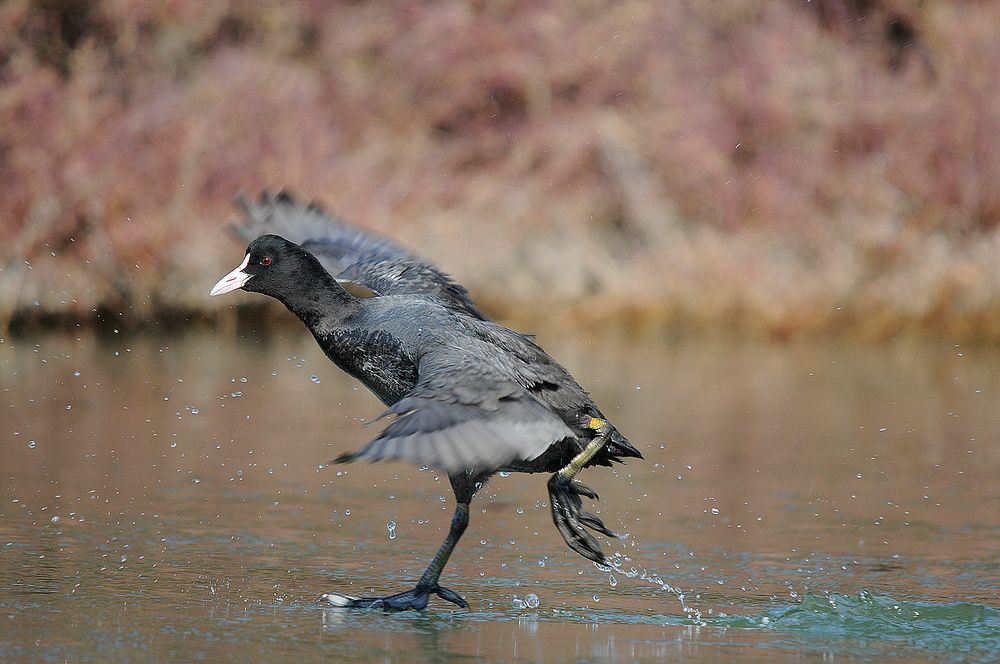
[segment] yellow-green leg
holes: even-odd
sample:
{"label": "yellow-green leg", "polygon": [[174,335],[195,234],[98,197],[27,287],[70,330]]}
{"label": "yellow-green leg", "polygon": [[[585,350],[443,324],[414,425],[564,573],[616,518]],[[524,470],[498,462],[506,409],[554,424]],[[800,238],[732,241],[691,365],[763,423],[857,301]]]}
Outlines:
{"label": "yellow-green leg", "polygon": [[591,418],[588,427],[598,433],[564,468],[554,474],[548,482],[551,509],[554,522],[569,547],[587,559],[606,565],[607,561],[597,541],[583,526],[611,537],[616,537],[595,515],[581,511],[582,505],[581,495],[594,499],[599,498],[593,490],[574,479],[592,458],[607,444],[613,430],[608,422],[599,418]]}

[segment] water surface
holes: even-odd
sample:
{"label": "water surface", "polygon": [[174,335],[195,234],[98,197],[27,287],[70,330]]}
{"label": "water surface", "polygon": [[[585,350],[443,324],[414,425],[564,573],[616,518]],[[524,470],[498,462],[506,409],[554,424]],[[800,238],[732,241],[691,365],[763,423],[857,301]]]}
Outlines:
{"label": "water surface", "polygon": [[825,344],[781,345],[549,336],[539,338],[589,388],[603,409],[647,456],[643,462],[585,472],[584,480],[602,495],[594,510],[624,539],[603,541],[618,569],[602,571],[567,549],[550,521],[543,476],[495,477],[473,503],[472,523],[441,581],[471,602],[467,612],[434,598],[428,612],[393,614],[326,609],[313,601],[320,592],[387,593],[410,587],[446,533],[454,504],[446,477],[400,464],[330,466],[327,461],[373,437],[381,404],[327,361],[304,333],[218,332],[178,336],[58,335],[3,340],[0,350],[0,660],[95,661],[148,659],[292,661],[304,657],[335,656],[347,661],[654,661],[659,659],[779,661],[819,655],[847,661],[892,657],[894,661],[994,661],[1000,654],[1000,444],[1000,351],[929,342],[866,347]]}

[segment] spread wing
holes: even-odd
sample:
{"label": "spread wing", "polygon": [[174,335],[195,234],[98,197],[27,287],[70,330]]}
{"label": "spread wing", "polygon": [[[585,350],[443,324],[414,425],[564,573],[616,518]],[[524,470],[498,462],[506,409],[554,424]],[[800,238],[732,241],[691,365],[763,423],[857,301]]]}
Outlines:
{"label": "spread wing", "polygon": [[240,196],[235,201],[243,213],[243,219],[230,224],[230,229],[242,240],[248,243],[263,234],[272,233],[298,244],[318,258],[323,267],[340,282],[362,286],[374,295],[421,295],[434,299],[444,305],[459,309],[481,320],[487,319],[463,287],[433,265],[388,239],[358,228],[326,212],[314,203],[303,204],[284,190],[276,195],[264,189],[256,202]]}
{"label": "spread wing", "polygon": [[379,435],[360,451],[340,457],[335,461],[399,459],[439,468],[451,473],[467,470],[496,470],[515,460],[534,460],[554,443],[575,435],[564,422],[551,412],[517,382],[509,378],[475,352],[455,353],[453,348],[442,346],[439,350],[426,354],[418,363],[418,382],[409,394],[389,408],[385,414],[397,416]]}

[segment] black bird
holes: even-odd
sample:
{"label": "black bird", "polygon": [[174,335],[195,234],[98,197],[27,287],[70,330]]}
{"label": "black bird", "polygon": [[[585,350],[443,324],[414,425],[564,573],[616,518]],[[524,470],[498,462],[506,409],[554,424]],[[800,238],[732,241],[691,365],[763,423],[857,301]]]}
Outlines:
{"label": "black bird", "polygon": [[335,606],[395,610],[424,609],[431,593],[465,608],[466,600],[438,584],[440,573],[468,524],[470,500],[495,472],[553,473],[547,484],[553,520],[569,547],[587,559],[606,564],[601,548],[586,528],[614,537],[597,516],[582,511],[582,495],[596,500],[597,494],[574,478],[581,469],[642,456],[611,424],[571,375],[528,337],[488,320],[463,288],[433,266],[390,242],[347,225],[313,205],[303,205],[284,192],[275,196],[265,191],[256,204],[238,198],[246,218],[232,229],[250,242],[243,262],[214,286],[211,296],[241,289],[275,297],[304,322],[328,358],[375,393],[395,418],[364,448],[334,461],[401,459],[442,469],[448,474],[457,504],[448,535],[414,589],[382,598],[359,598],[327,592],[320,599]]}

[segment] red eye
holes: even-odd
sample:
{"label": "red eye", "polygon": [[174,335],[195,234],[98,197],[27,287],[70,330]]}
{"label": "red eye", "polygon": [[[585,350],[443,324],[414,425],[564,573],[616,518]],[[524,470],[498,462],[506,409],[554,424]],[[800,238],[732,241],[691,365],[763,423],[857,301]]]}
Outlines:
{"label": "red eye", "polygon": [[272,261],[270,257],[264,257],[260,259],[260,264],[265,266],[270,265]]}

